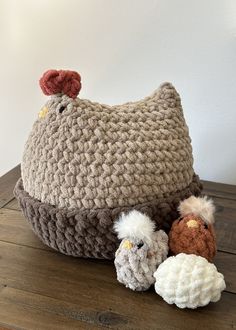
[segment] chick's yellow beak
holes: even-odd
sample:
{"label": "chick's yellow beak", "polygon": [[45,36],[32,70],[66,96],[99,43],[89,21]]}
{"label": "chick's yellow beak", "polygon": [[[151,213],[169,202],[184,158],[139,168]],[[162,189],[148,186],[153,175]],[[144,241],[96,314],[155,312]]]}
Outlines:
{"label": "chick's yellow beak", "polygon": [[40,111],[39,114],[39,118],[43,118],[47,115],[48,111],[48,109],[45,105]]}
{"label": "chick's yellow beak", "polygon": [[187,223],[188,228],[198,228],[198,226],[199,226],[197,221],[193,219],[190,219]]}
{"label": "chick's yellow beak", "polygon": [[133,246],[133,245],[129,240],[125,240],[123,244],[122,243],[122,248],[128,249],[128,250],[132,248]]}

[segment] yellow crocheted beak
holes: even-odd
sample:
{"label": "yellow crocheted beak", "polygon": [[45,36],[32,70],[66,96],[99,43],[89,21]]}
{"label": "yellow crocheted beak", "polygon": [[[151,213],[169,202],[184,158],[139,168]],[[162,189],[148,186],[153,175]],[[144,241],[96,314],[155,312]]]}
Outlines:
{"label": "yellow crocheted beak", "polygon": [[187,223],[188,228],[198,228],[199,225],[197,221],[193,219],[190,219]]}
{"label": "yellow crocheted beak", "polygon": [[133,245],[129,240],[125,240],[122,246],[122,248],[128,249],[128,250],[132,248],[133,246]]}
{"label": "yellow crocheted beak", "polygon": [[40,111],[39,114],[39,118],[43,118],[47,115],[48,111],[48,109],[45,105]]}

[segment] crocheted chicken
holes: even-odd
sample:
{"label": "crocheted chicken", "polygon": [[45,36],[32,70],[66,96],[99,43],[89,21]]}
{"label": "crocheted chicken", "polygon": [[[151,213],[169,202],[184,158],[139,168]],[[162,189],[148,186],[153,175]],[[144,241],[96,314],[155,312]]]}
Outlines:
{"label": "crocheted chicken", "polygon": [[114,226],[114,230],[118,233],[118,238],[122,240],[116,254],[114,263],[116,268],[118,281],[123,284],[128,288],[138,291],[143,291],[148,289],[155,281],[153,274],[161,262],[167,258],[168,250],[168,236],[163,230],[155,231],[155,224],[148,216],[138,211],[134,210],[127,214],[122,214]]}
{"label": "crocheted chicken", "polygon": [[171,253],[175,255],[179,253],[193,254],[204,257],[209,261],[212,262],[216,252],[216,247],[215,234],[213,226],[214,220],[214,214],[215,208],[212,201],[206,197],[198,197],[192,196],[181,202],[178,209],[180,213],[180,218],[173,222],[169,235],[169,246]]}

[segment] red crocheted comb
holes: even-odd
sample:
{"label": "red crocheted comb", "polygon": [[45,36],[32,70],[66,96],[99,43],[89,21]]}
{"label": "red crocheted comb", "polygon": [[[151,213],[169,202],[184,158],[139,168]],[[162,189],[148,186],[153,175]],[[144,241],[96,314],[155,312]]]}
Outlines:
{"label": "red crocheted comb", "polygon": [[63,93],[72,98],[76,98],[81,88],[81,78],[78,72],[67,70],[47,70],[40,79],[39,82],[41,88],[44,94],[49,95],[51,95],[59,93]]}

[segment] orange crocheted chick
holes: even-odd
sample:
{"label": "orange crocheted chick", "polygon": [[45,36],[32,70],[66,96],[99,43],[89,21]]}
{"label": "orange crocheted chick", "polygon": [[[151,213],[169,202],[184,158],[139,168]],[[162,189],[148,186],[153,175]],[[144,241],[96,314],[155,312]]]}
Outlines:
{"label": "orange crocheted chick", "polygon": [[198,197],[192,196],[181,202],[178,209],[181,217],[173,222],[169,235],[169,246],[171,253],[175,255],[180,253],[193,254],[204,257],[211,263],[216,253],[216,245],[215,234],[213,225],[215,208],[212,201],[206,197]]}

